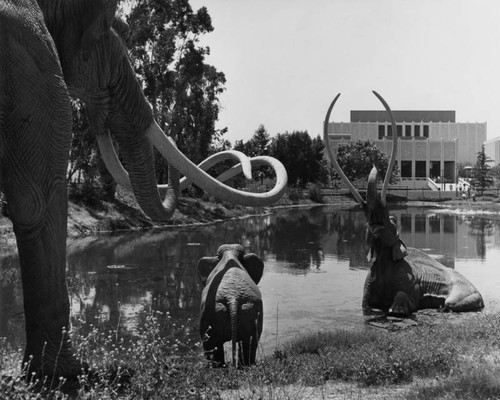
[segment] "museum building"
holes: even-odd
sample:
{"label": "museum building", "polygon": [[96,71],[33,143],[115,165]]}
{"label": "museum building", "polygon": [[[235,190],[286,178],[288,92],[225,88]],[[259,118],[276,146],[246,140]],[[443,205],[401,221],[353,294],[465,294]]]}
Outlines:
{"label": "museum building", "polygon": [[[456,182],[456,176],[457,164],[467,162],[474,164],[487,136],[487,122],[482,123],[456,122],[456,111],[420,111],[416,110],[400,111],[395,110],[393,114],[396,121],[397,136],[399,137],[397,160],[401,177],[400,186],[419,188],[427,186],[428,178],[439,181]],[[351,122],[329,122],[328,127],[328,136],[334,148],[339,142],[348,141],[368,140],[376,145],[380,150],[389,155],[392,148],[392,125],[386,111],[352,110],[350,114]]]}

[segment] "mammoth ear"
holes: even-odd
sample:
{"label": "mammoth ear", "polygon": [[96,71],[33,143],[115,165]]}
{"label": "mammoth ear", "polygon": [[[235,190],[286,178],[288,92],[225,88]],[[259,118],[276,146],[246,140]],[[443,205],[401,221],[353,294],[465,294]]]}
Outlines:
{"label": "mammoth ear", "polygon": [[89,59],[91,49],[95,41],[103,34],[107,33],[112,27],[117,7],[117,0],[86,0],[82,18],[84,23],[81,44],[84,61]]}
{"label": "mammoth ear", "polygon": [[244,256],[243,261],[243,265],[254,282],[257,284],[259,283],[261,279],[263,274],[264,264],[262,260],[254,253],[249,253]]}
{"label": "mammoth ear", "polygon": [[198,275],[204,287],[206,285],[207,279],[211,272],[219,262],[219,258],[217,257],[203,257],[198,261],[197,268]]}
{"label": "mammoth ear", "polygon": [[406,247],[402,241],[398,239],[394,245],[392,251],[393,261],[398,261],[402,259],[408,255]]}

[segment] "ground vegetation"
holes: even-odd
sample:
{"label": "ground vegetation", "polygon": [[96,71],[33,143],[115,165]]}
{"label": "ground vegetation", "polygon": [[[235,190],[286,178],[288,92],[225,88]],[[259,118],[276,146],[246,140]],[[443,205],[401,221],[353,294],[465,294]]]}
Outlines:
{"label": "ground vegetation", "polygon": [[[390,399],[491,399],[500,397],[500,347],[496,339],[500,326],[500,315],[483,313],[460,315],[443,314],[434,316],[439,322],[393,330],[370,328],[360,331],[310,332],[278,347],[270,354],[261,354],[256,366],[238,370],[232,367],[213,369],[205,360],[199,343],[182,352],[183,344],[159,335],[169,323],[171,330],[181,330],[185,327],[172,325],[169,315],[149,310],[145,316],[145,325],[132,340],[122,338],[116,331],[101,331],[99,326],[90,326],[83,335],[72,331],[73,341],[78,355],[90,362],[94,372],[94,376],[82,377],[82,387],[71,394],[75,399],[147,399],[304,399],[340,398],[347,399],[371,398]],[[2,398],[23,399],[27,396],[36,397],[19,377],[19,350],[12,349],[3,341],[0,353],[2,376],[0,380],[0,394]]]}

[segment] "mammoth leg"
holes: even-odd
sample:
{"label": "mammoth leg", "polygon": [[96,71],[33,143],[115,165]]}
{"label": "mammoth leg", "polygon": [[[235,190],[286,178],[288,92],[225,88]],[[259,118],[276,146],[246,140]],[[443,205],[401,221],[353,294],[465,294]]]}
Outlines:
{"label": "mammoth leg", "polygon": [[224,341],[221,340],[220,332],[218,333],[212,326],[217,326],[217,322],[210,324],[209,325],[204,315],[202,315],[202,319],[200,325],[200,333],[202,338],[202,342],[205,356],[207,360],[212,361],[214,366],[223,366],[225,362],[224,351]]}
{"label": "mammoth leg", "polygon": [[389,309],[389,313],[395,315],[409,315],[416,307],[412,303],[407,293],[402,291],[398,291],[395,297],[392,305]]}
{"label": "mammoth leg", "polygon": [[240,338],[239,345],[239,365],[249,366],[250,365],[255,364],[257,349],[262,330],[263,322],[262,306],[261,303],[257,306],[257,310],[252,310],[257,305],[251,304],[243,304],[242,311],[244,312],[249,309],[254,311],[249,314],[243,315],[239,322],[238,330],[238,337]]}
{"label": "mammoth leg", "polygon": [[[25,48],[19,47],[12,53],[16,69],[7,72],[12,85],[5,95],[11,106],[6,115],[6,129],[2,134],[2,180],[17,241],[23,287],[26,339],[25,361],[27,378],[44,377],[46,386],[59,385],[58,377],[74,377],[81,372],[82,364],[75,359],[66,333],[69,328],[69,301],[65,278],[66,229],[67,215],[66,172],[71,135],[72,119],[69,99],[57,59],[42,53],[35,61]],[[47,44],[38,42],[40,50]]]}
{"label": "mammoth leg", "polygon": [[247,366],[255,364],[256,358],[256,354],[258,346],[258,342],[255,337],[250,337],[250,338],[240,341],[239,346],[239,365]]}
{"label": "mammoth leg", "polygon": [[214,348],[213,352],[213,356],[212,360],[216,366],[224,366],[225,362],[224,349],[224,343],[220,343]]}
{"label": "mammoth leg", "polygon": [[367,275],[364,285],[362,303],[362,311],[365,316],[375,315],[379,314],[373,310],[375,309],[382,310],[386,311],[390,304],[384,304],[381,298],[379,287],[374,282],[375,279],[370,269]]}
{"label": "mammoth leg", "polygon": [[214,366],[222,366],[225,364],[224,347],[224,342],[216,342],[212,340],[208,340],[204,342],[203,341],[203,345],[206,358],[212,362]]}
{"label": "mammoth leg", "polygon": [[369,313],[374,302],[371,299],[371,290],[372,274],[370,270],[365,280],[363,292],[362,305],[362,309],[364,313]]}
{"label": "mammoth leg", "polygon": [[484,303],[482,297],[478,292],[472,293],[464,297],[463,293],[461,293],[459,289],[454,288],[451,292],[449,297],[445,300],[444,305],[445,309],[457,312],[479,310],[484,307]]}

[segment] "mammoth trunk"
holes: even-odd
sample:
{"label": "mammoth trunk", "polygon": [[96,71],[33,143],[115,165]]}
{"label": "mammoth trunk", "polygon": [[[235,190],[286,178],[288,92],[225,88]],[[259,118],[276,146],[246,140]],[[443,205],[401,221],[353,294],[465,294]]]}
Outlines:
{"label": "mammoth trunk", "polygon": [[169,189],[163,205],[157,187],[152,143],[145,136],[145,130],[154,121],[151,109],[145,98],[135,77],[129,70],[128,60],[124,58],[118,66],[122,73],[113,81],[110,91],[110,104],[107,125],[112,134],[117,139],[124,165],[128,173],[134,194],[141,208],[152,220],[159,221],[168,220],[174,212],[178,195],[179,179],[178,172],[169,167]]}
{"label": "mammoth trunk", "polygon": [[169,166],[169,189],[163,205],[157,187],[153,152],[153,148],[150,142],[141,134],[134,133],[115,135],[115,131],[118,130],[122,133],[128,129],[124,126],[118,126],[115,124],[110,124],[111,131],[118,140],[120,147],[120,155],[122,156],[124,165],[128,173],[134,194],[141,208],[152,220],[159,221],[163,221],[169,219],[174,212],[178,194],[179,182],[179,173]]}

